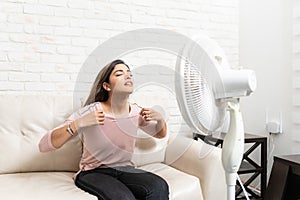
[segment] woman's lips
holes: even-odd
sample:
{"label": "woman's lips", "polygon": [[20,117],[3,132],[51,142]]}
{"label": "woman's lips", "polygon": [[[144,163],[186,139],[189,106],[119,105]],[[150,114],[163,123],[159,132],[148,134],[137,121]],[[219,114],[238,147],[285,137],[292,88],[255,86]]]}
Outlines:
{"label": "woman's lips", "polygon": [[131,81],[126,81],[124,85],[127,86],[131,86],[132,87],[133,86],[133,82]]}

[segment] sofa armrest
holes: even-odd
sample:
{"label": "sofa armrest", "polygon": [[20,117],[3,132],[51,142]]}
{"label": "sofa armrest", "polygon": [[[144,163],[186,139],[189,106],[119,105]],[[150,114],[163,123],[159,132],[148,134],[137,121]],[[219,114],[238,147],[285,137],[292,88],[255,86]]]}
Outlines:
{"label": "sofa armrest", "polygon": [[193,138],[181,137],[179,136],[174,139],[170,141],[167,148],[165,162],[169,165],[179,170],[195,176],[199,178],[203,195],[205,200],[221,200],[226,199],[226,188],[225,173],[222,165],[221,158],[221,149],[207,144],[200,140],[198,141],[191,139]]}

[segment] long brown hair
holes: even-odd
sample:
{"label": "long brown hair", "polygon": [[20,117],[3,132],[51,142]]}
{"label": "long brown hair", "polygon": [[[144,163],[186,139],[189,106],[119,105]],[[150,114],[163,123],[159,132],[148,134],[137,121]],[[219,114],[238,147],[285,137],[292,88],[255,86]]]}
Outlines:
{"label": "long brown hair", "polygon": [[94,82],[89,95],[84,105],[85,106],[95,102],[104,102],[108,100],[109,96],[109,95],[108,91],[104,89],[103,84],[104,82],[109,83],[109,78],[112,72],[117,64],[123,64],[127,66],[129,70],[129,66],[123,61],[118,59],[119,60],[115,60],[105,66],[98,74]]}

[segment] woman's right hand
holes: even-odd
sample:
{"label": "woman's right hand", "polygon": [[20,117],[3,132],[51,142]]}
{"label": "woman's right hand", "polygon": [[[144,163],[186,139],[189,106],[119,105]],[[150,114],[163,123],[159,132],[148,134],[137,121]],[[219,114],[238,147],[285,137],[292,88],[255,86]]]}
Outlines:
{"label": "woman's right hand", "polygon": [[104,123],[105,116],[103,112],[103,110],[96,110],[76,120],[75,121],[75,125],[77,130],[79,130],[81,128],[87,127],[95,125],[103,125]]}

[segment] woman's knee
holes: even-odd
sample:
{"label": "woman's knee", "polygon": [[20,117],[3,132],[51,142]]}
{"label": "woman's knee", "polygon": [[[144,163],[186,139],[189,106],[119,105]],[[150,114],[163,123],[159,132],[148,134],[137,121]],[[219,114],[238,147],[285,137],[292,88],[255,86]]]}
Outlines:
{"label": "woman's knee", "polygon": [[163,200],[167,200],[169,196],[169,188],[168,184],[164,179],[159,176],[155,175],[155,176],[152,180],[151,184],[148,189],[150,197],[151,196],[153,196],[154,197],[150,199]]}
{"label": "woman's knee", "polygon": [[160,190],[162,195],[167,195],[165,194],[169,195],[169,188],[168,184],[163,178],[159,177],[159,179],[157,181],[157,190],[159,187],[159,192]]}

